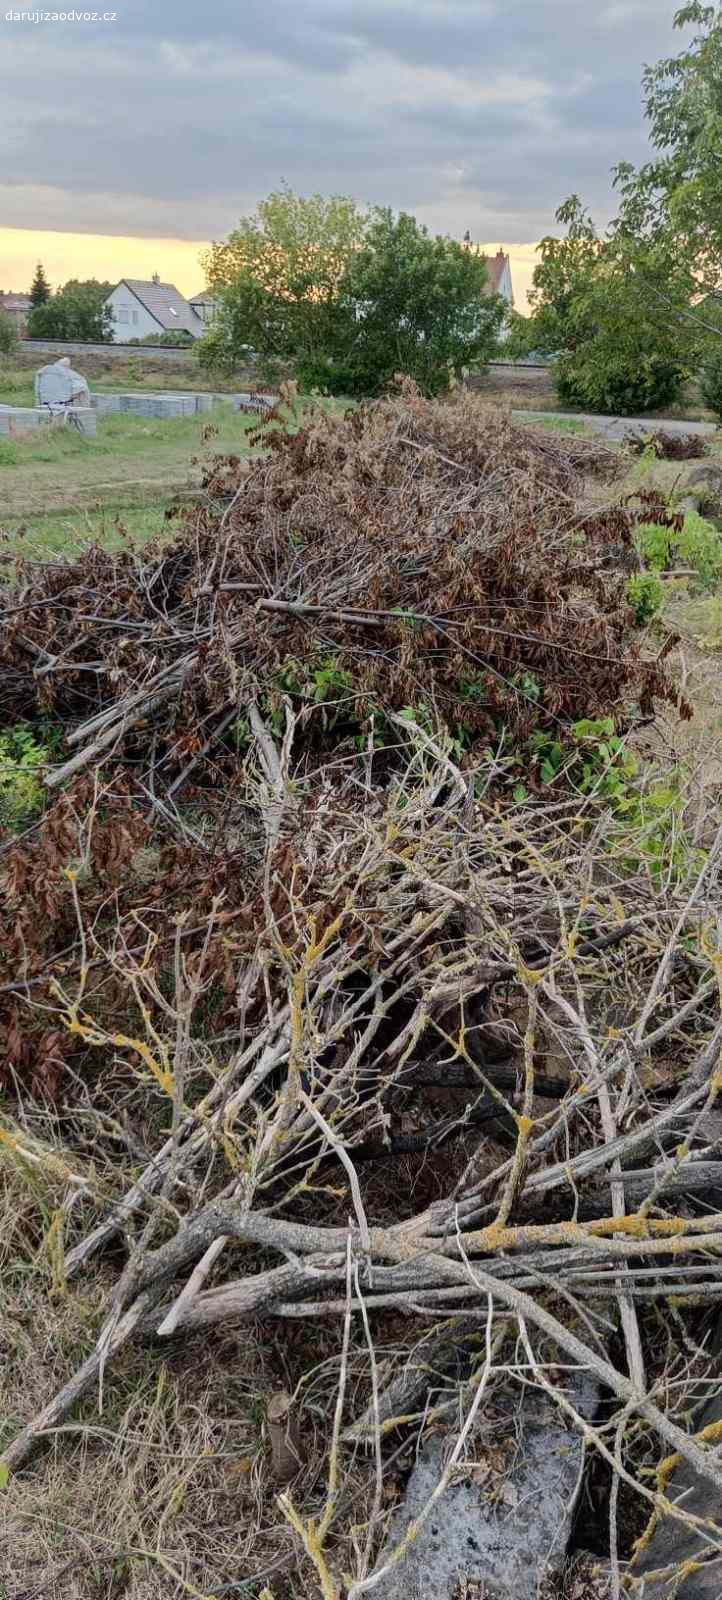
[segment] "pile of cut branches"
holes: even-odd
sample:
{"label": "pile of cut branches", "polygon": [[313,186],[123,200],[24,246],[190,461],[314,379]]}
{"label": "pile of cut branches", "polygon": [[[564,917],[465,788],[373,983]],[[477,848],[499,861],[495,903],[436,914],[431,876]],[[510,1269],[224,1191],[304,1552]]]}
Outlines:
{"label": "pile of cut branches", "polygon": [[506,730],[513,738],[588,716],[651,714],[656,700],[676,698],[660,662],[644,661],[630,634],[623,574],[604,563],[604,542],[631,545],[636,513],[630,509],[592,515],[588,540],[579,503],[584,473],[617,471],[619,456],[597,443],[525,430],[469,394],[453,405],[425,401],[407,384],[401,396],[338,418],[318,412],[296,435],[281,429],[277,412],[259,431],[270,452],[252,463],[219,462],[207,477],[207,504],[191,511],[173,542],[114,554],[91,548],[79,563],[24,564],[2,615],[3,721],[50,715],[63,719],[71,753],[51,777],[55,784],[117,753],[139,765],[150,790],[178,788],[254,704],[272,716],[284,691],[307,710],[303,725],[311,743],[333,727],[333,747],[389,713],[413,706],[459,730],[469,748]]}
{"label": "pile of cut branches", "polygon": [[[456,1462],[488,1386],[535,1386],[557,1404],[646,1516],[677,1518],[704,1563],[722,1554],[722,1532],[668,1487],[678,1461],[721,1487],[712,1438],[689,1423],[698,1390],[659,1349],[659,1321],[680,1330],[677,1350],[703,1349],[708,1311],[722,1299],[721,829],[705,851],[670,824],[669,861],[650,870],[643,837],[650,810],[609,812],[604,787],[515,795],[497,784],[500,744],[606,714],[621,728],[676,694],[663,664],[641,659],[607,546],[630,543],[637,514],[629,505],[579,515],[583,472],[612,468],[597,446],[522,431],[469,397],[442,407],[411,391],[340,420],[318,415],[296,436],[264,425],[268,454],[248,466],[217,462],[207,481],[207,504],[190,515],[170,545],[24,569],[6,606],[4,718],[59,716],[73,756],[48,771],[53,798],[40,821],[4,845],[2,993],[8,1111],[0,1127],[2,1160],[44,1197],[54,1294],[68,1296],[102,1264],[103,1320],[88,1354],[33,1418],[24,1416],[2,1459],[14,1475],[83,1402],[82,1428],[130,1349],[143,1341],[151,1358],[237,1326],[338,1328],[334,1397],[322,1420],[328,1486],[322,1509],[298,1487],[278,1503],[303,1561],[299,1593],[359,1597],[374,1587],[388,1475],[400,1449],[462,1409]],[[420,1327],[441,1371],[473,1342],[481,1321],[488,1335],[483,1363],[467,1361],[452,1403],[432,1404],[428,1373],[407,1356]],[[564,1374],[582,1368],[600,1388],[601,1416],[581,1415]],[[618,1488],[610,1498],[612,1570],[619,1595]],[[222,1580],[206,1558],[188,1576],[188,1593]]]}
{"label": "pile of cut branches", "polygon": [[626,436],[625,442],[632,454],[641,456],[650,448],[659,459],[670,460],[687,460],[703,458],[707,453],[707,447],[703,436],[695,433],[681,434],[673,434],[661,428],[648,434],[632,433]]}
{"label": "pile of cut branches", "polygon": [[[72,1282],[112,1242],[121,1241],[125,1255],[95,1347],[68,1383],[7,1447],[5,1463],[17,1472],[41,1441],[102,1378],[107,1390],[121,1349],[134,1339],[177,1340],[249,1319],[382,1319],[393,1313],[442,1327],[451,1349],[475,1307],[494,1315],[502,1343],[524,1328],[537,1381],[548,1388],[543,1350],[592,1373],[629,1425],[628,1473],[651,1512],[680,1515],[708,1553],[722,1547],[722,1534],[666,1498],[667,1460],[656,1488],[635,1475],[635,1461],[674,1454],[717,1483],[716,1459],[649,1386],[645,1306],[702,1307],[722,1298],[722,1163],[718,1160],[720,1063],[719,921],[722,836],[676,888],[623,872],[603,817],[581,816],[577,800],[517,816],[470,797],[464,777],[424,730],[414,726],[415,751],[382,804],[359,805],[354,775],[341,785],[293,784],[281,753],[257,898],[233,907],[219,893],[208,909],[176,917],[164,966],[153,962],[158,936],[148,910],[137,909],[135,943],[121,925],[102,935],[82,918],[76,874],[67,875],[83,955],[73,975],[56,974],[53,1024],[113,1065],[115,1085],[134,1083],[128,1138],[164,1128],[146,1166],[130,1180],[116,1161],[112,1180],[97,1177],[99,1152],[119,1135],[99,1109],[83,1111],[84,1138],[60,1162],[28,1119],[3,1136],[15,1159],[62,1191],[54,1240],[67,1233],[61,1279]],[[373,1446],[382,1480],[385,1451],[419,1411],[418,1372],[401,1361],[341,1397],[331,1446],[334,1475],[345,1452]],[[222,932],[235,1004],[235,1027],[209,1034],[207,1002],[217,933]],[[331,1553],[315,1540],[291,1502],[284,1502],[328,1595],[346,1593]],[[343,1497],[330,1485],[326,1534],[342,1519]],[[437,1190],[418,1208],[422,1172],[436,1172]],[[610,1315],[622,1332],[622,1357],[608,1349]],[[96,965],[112,980],[112,997],[89,982]],[[604,1435],[580,1417],[587,1438],[604,1453]],[[393,1165],[393,1204],[377,1175]],[[364,1570],[347,1592],[364,1593]],[[130,1021],[118,1026],[122,992]],[[184,940],[194,918],[193,949]]]}

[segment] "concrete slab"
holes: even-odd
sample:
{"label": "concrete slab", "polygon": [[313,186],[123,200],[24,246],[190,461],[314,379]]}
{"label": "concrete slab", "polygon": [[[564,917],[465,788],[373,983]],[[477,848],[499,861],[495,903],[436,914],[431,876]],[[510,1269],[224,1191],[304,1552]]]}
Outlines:
{"label": "concrete slab", "polygon": [[204,392],[142,392],[108,394],[92,394],[91,399],[92,408],[102,415],[120,412],[146,417],[171,419],[210,412],[215,396]]}
{"label": "concrete slab", "polygon": [[[394,1566],[373,1592],[379,1600],[455,1600],[463,1580],[480,1584],[486,1600],[537,1600],[542,1579],[556,1575],[564,1564],[583,1457],[583,1442],[579,1433],[566,1426],[559,1410],[545,1396],[529,1394],[515,1406],[511,1400],[495,1404],[493,1424],[482,1420],[465,1462],[412,1541],[402,1561]],[[454,1439],[433,1438],[422,1447],[402,1504],[392,1519],[386,1543],[375,1568],[377,1574],[428,1503]],[[573,1402],[584,1415],[592,1415],[597,1403],[596,1384],[582,1378]],[[510,1461],[505,1471],[490,1465],[508,1443]]]}
{"label": "concrete slab", "polygon": [[64,418],[62,413],[54,415],[45,407],[39,408],[1,407],[0,412],[0,435],[7,437],[15,437],[50,425],[73,427],[87,438],[97,434],[97,414],[91,407],[69,407],[69,417]]}

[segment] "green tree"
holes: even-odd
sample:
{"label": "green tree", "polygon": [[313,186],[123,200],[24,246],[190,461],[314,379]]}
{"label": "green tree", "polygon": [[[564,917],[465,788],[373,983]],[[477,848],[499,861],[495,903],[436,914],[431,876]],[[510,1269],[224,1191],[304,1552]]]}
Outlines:
{"label": "green tree", "polygon": [[511,309],[506,312],[506,325],[507,331],[499,353],[505,360],[520,361],[540,350],[537,326],[533,317]]}
{"label": "green tree", "polygon": [[486,360],[495,346],[505,309],[500,299],[489,293],[484,259],[461,243],[433,237],[410,216],[380,209],[363,213],[346,197],[299,199],[287,187],[264,201],[255,217],[244,219],[226,243],[214,245],[203,263],[218,308],[214,323],[199,344],[198,353],[206,365],[230,372],[253,352],[267,365],[272,362],[292,364],[303,386],[337,393],[378,394],[397,371],[412,374],[429,394],[448,386],[450,376],[466,365]]}
{"label": "green tree", "polygon": [[93,342],[111,342],[113,335],[112,313],[104,303],[112,288],[111,284],[91,279],[87,280],[70,280],[45,303],[32,310],[28,319],[28,336],[32,338],[63,339]]}
{"label": "green tree", "polygon": [[16,328],[12,318],[0,308],[0,357],[8,358],[13,355],[17,347],[18,339]]}
{"label": "green tree", "polygon": [[322,381],[330,390],[356,395],[378,394],[398,372],[412,376],[426,394],[440,393],[466,367],[486,362],[496,348],[506,306],[499,296],[488,293],[488,277],[483,255],[449,238],[433,236],[409,214],[378,208],[373,214],[362,245],[354,252],[340,286],[339,301],[343,319],[341,346],[331,350],[319,372],[299,370],[300,379]]}
{"label": "green tree", "polygon": [[202,363],[222,371],[233,371],[252,350],[267,361],[293,362],[312,359],[336,344],[340,335],[339,285],[351,257],[363,239],[367,218],[351,198],[340,196],[302,198],[284,186],[261,203],[255,216],[243,218],[226,242],[214,244],[203,260],[207,281],[217,303],[215,320],[197,347]]}
{"label": "green tree", "polygon": [[[694,287],[688,264],[676,255],[665,237],[640,238],[627,228],[616,226],[601,240],[578,197],[573,195],[557,212],[557,220],[567,226],[566,237],[543,239],[530,297],[539,348],[560,353],[554,372],[561,402],[597,412],[631,413],[659,408],[677,401],[694,357],[694,330],[686,314]],[[660,315],[660,296],[668,309]]]}
{"label": "green tree", "polygon": [[38,262],[29,297],[33,308],[34,309],[47,303],[51,297],[51,289],[46,277],[42,263]]}
{"label": "green tree", "polygon": [[643,93],[653,157],[639,168],[620,161],[614,173],[620,197],[619,214],[601,241],[576,196],[557,213],[568,226],[567,238],[545,240],[535,279],[534,315],[543,345],[546,335],[562,353],[557,370],[560,397],[589,407],[628,411],[660,407],[677,398],[687,373],[703,367],[706,387],[718,387],[716,351],[722,327],[722,6],[691,0],[675,16],[675,28],[697,28],[686,49],[644,70]]}
{"label": "green tree", "polygon": [[586,308],[587,296],[600,271],[601,245],[592,221],[577,195],[572,195],[557,211],[556,220],[567,228],[565,237],[548,236],[541,240],[539,247],[540,260],[533,273],[533,287],[529,295],[535,339],[538,347],[550,352],[573,350],[593,332]]}
{"label": "green tree", "polygon": [[619,226],[636,237],[658,240],[662,233],[689,264],[699,291],[718,291],[722,285],[722,7],[693,0],[678,11],[673,22],[677,30],[692,25],[698,30],[682,52],[645,69],[643,77],[644,105],[653,158],[637,169],[624,161],[617,166],[614,177],[621,196]]}

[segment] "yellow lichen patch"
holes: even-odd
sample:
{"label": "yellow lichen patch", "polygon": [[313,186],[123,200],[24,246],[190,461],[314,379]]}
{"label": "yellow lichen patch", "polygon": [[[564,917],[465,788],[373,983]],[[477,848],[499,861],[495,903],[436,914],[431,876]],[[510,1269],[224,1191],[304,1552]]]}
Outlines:
{"label": "yellow lichen patch", "polygon": [[633,1238],[642,1239],[653,1237],[667,1237],[672,1239],[685,1232],[689,1225],[688,1220],[680,1218],[658,1219],[650,1219],[635,1214],[618,1218],[604,1218],[589,1222],[589,1231],[599,1237],[605,1237],[615,1233],[621,1233]]}

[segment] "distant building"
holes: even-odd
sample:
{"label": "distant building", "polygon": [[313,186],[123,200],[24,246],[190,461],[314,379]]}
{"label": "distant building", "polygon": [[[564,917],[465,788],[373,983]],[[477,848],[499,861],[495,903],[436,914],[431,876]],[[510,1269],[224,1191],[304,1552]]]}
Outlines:
{"label": "distant building", "polygon": [[510,309],[513,309],[514,302],[511,272],[509,257],[501,248],[494,257],[484,257],[489,281],[488,292],[499,294],[506,302]]}
{"label": "distant building", "polygon": [[0,311],[4,312],[13,322],[20,337],[25,335],[27,319],[31,309],[31,302],[29,296],[10,292],[0,292]]}
{"label": "distant building", "polygon": [[192,304],[171,284],[162,283],[158,277],[148,280],[121,280],[106,299],[105,304],[111,310],[113,322],[113,341],[121,343],[133,339],[173,331],[186,331],[196,339],[204,333],[204,320]]}
{"label": "distant building", "polygon": [[195,311],[205,326],[210,325],[215,319],[217,312],[217,304],[210,291],[205,290],[190,299],[189,304]]}

